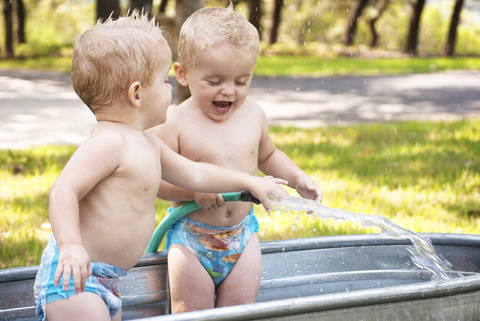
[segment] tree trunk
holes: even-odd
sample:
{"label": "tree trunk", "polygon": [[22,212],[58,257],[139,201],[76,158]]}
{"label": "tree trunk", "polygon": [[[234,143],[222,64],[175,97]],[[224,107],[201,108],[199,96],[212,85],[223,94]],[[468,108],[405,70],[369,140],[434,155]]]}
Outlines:
{"label": "tree trunk", "polygon": [[165,13],[167,4],[168,2],[168,0],[161,0],[161,2],[159,8],[159,13]]}
{"label": "tree trunk", "polygon": [[375,24],[378,19],[382,14],[386,8],[388,4],[388,0],[384,0],[384,1],[379,2],[376,7],[377,12],[375,16],[372,16],[372,18],[369,24],[372,36],[372,38],[370,44],[371,48],[375,48],[377,45],[378,38],[378,34],[376,31]]}
{"label": "tree trunk", "polygon": [[278,30],[280,25],[281,19],[281,12],[284,2],[284,0],[275,0],[274,3],[274,7],[272,19],[272,26],[270,35],[269,44],[274,44],[277,40]]}
{"label": "tree trunk", "polygon": [[353,5],[352,9],[350,13],[349,18],[347,29],[343,36],[342,42],[347,46],[348,46],[352,45],[354,41],[354,37],[357,25],[358,20],[364,8],[368,2],[368,0],[356,0]]}
{"label": "tree trunk", "polygon": [[455,43],[456,43],[457,28],[460,21],[460,15],[463,5],[464,0],[456,0],[455,3],[454,9],[451,20],[449,30],[447,41],[444,48],[443,53],[444,56],[453,56],[454,54]]}
{"label": "tree trunk", "polygon": [[100,19],[103,21],[107,20],[110,16],[114,19],[118,19],[120,16],[120,7],[119,0],[97,0],[97,6],[96,10],[97,16],[97,20]]}
{"label": "tree trunk", "polygon": [[425,4],[425,0],[417,0],[414,9],[413,14],[410,20],[410,25],[409,32],[406,49],[405,48],[405,53],[409,53],[413,56],[417,54],[417,49],[419,29],[420,25],[421,15]]}
{"label": "tree trunk", "polygon": [[250,0],[249,15],[249,22],[258,30],[260,39],[262,39],[262,35],[261,28],[260,20],[262,16],[262,0]]}
{"label": "tree trunk", "polygon": [[5,51],[6,57],[11,58],[13,58],[14,54],[13,43],[13,26],[12,11],[12,7],[11,0],[4,0],[3,12],[4,16],[5,26]]}
{"label": "tree trunk", "polygon": [[17,18],[18,22],[17,31],[17,40],[19,44],[24,43],[26,43],[25,30],[25,11],[24,7],[23,0],[18,0],[16,1],[17,7]]}
{"label": "tree trunk", "polygon": [[[178,40],[181,27],[187,18],[196,11],[204,7],[204,0],[176,0],[176,13],[175,22],[176,26],[175,31],[175,36]],[[189,98],[191,95],[189,88],[182,86],[179,83],[177,86],[177,105]],[[173,54],[176,60],[176,48],[172,48]]]}
{"label": "tree trunk", "polygon": [[148,13],[148,16],[151,17],[151,15],[153,7],[153,0],[131,0],[130,2],[130,6],[129,11],[132,12],[133,10],[137,10],[140,12]]}

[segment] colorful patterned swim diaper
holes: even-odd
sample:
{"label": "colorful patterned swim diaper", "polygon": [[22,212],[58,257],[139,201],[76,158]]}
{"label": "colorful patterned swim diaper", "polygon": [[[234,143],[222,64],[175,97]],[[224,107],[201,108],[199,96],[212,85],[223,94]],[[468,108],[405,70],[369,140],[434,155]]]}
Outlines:
{"label": "colorful patterned swim diaper", "polygon": [[[36,307],[36,314],[39,320],[43,321],[47,320],[45,314],[45,308],[46,304],[75,295],[73,277],[71,277],[68,292],[63,292],[63,275],[61,278],[59,286],[54,286],[54,276],[57,268],[59,253],[55,238],[53,234],[43,252],[41,263],[36,278],[34,288]],[[102,263],[91,263],[92,269],[92,274],[86,281],[85,291],[94,293],[100,296],[106,304],[111,317],[115,315],[121,310],[121,298],[119,288],[119,277],[128,274],[123,270],[114,266]]]}
{"label": "colorful patterned swim diaper", "polygon": [[178,243],[185,246],[197,255],[200,261],[212,278],[217,287],[226,277],[233,267],[253,233],[259,231],[259,224],[252,210],[242,222],[234,226],[228,227],[216,227],[197,222],[186,217],[180,218],[170,229],[167,235],[166,246],[166,252],[170,248],[171,244]]}

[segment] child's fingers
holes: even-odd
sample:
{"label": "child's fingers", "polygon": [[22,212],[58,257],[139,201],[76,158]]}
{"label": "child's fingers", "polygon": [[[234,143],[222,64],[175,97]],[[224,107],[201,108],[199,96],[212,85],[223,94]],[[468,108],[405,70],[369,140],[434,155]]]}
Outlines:
{"label": "child's fingers", "polygon": [[54,279],[54,286],[59,286],[62,274],[63,274],[63,265],[62,267],[59,263],[55,272]]}
{"label": "child's fingers", "polygon": [[73,268],[72,273],[74,284],[74,289],[76,294],[78,294],[82,292],[82,272],[80,268],[80,267],[77,266]]}
{"label": "child's fingers", "polygon": [[70,266],[64,266],[59,264],[56,270],[54,277],[54,285],[59,287],[62,276],[63,274],[63,284],[62,288],[66,293],[69,289],[69,284],[70,280],[71,272]]}
{"label": "child's fingers", "polygon": [[83,283],[85,286],[87,278],[91,276],[92,274],[92,265],[90,264],[88,264],[87,274],[84,282]]}
{"label": "child's fingers", "polygon": [[264,176],[264,178],[267,178],[271,180],[275,183],[277,184],[288,185],[288,181],[285,180],[280,178],[276,178],[272,176]]}
{"label": "child's fingers", "polygon": [[288,181],[283,179],[275,178],[272,180],[277,184],[288,185]]}
{"label": "child's fingers", "polygon": [[[280,195],[287,196],[289,195],[287,191],[280,185],[276,185],[275,192],[276,194]],[[287,185],[286,183],[285,185]]]}
{"label": "child's fingers", "polygon": [[272,208],[271,203],[268,199],[268,198],[263,201],[261,201],[261,204],[264,208],[268,214],[272,212]]}
{"label": "child's fingers", "polygon": [[308,185],[307,188],[309,188],[314,194],[314,200],[320,202],[321,202],[323,198],[323,194],[319,186],[315,183],[311,183],[311,189]]}
{"label": "child's fingers", "polygon": [[72,273],[73,275],[74,281],[75,293],[78,294],[84,292],[87,278],[91,275],[91,266],[89,263],[87,269],[79,267],[74,268]]}
{"label": "child's fingers", "polygon": [[222,195],[221,194],[217,194],[216,197],[216,202],[217,208],[225,206],[225,201]]}
{"label": "child's fingers", "polygon": [[[280,185],[276,185],[276,188],[271,192],[273,193],[280,196],[287,196],[289,195],[287,191]],[[262,205],[269,214],[271,212],[273,207],[269,198],[267,197],[262,200],[261,201]]]}
{"label": "child's fingers", "polygon": [[316,182],[312,181],[308,181],[304,182],[303,187],[306,192],[304,196],[306,198],[321,202],[323,197],[323,194],[318,185]]}

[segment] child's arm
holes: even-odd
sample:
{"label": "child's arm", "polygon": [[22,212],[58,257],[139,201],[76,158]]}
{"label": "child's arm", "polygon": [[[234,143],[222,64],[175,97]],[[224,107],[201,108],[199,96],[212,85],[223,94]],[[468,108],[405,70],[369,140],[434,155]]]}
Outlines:
{"label": "child's arm", "polygon": [[157,197],[168,201],[189,201],[194,200],[194,192],[183,189],[169,183],[169,182],[162,180],[159,188],[157,193]]}
{"label": "child's arm", "polygon": [[198,192],[211,193],[236,192],[242,190],[247,190],[251,192],[253,196],[259,199],[267,211],[271,210],[268,194],[275,193],[281,195],[288,195],[285,191],[279,184],[287,184],[286,180],[269,177],[262,178],[249,175],[245,173],[228,169],[214,165],[205,163],[193,162],[171,150],[163,141],[160,141],[161,147],[161,157],[162,179],[182,188]]}
{"label": "child's arm", "polygon": [[323,194],[315,180],[307,176],[305,172],[298,167],[285,153],[277,149],[269,133],[267,120],[265,115],[263,122],[262,129],[262,136],[259,147],[259,168],[264,174],[282,178],[288,181],[288,186],[295,189],[302,197],[322,202]]}
{"label": "child's arm", "polygon": [[198,193],[186,190],[171,184],[166,181],[162,180],[157,195],[161,199],[169,201],[189,201],[193,200],[201,207],[199,208],[210,210],[219,208],[224,206],[225,202],[221,194],[207,193]]}
{"label": "child's arm", "polygon": [[302,197],[322,202],[323,194],[316,181],[308,176],[291,161],[289,157],[276,148],[275,151],[268,156],[263,162],[259,164],[259,169],[265,174],[277,177],[281,177],[289,182],[288,186],[295,189]]}
{"label": "child's arm", "polygon": [[90,257],[83,245],[83,241],[80,228],[79,201],[88,194],[95,185],[114,171],[119,163],[119,151],[122,143],[111,137],[91,137],[80,146],[71,158],[51,188],[49,204],[49,217],[59,250],[58,266],[54,278],[54,283],[57,287],[63,274],[63,291],[68,291],[71,275],[74,280],[75,293],[84,292],[86,279],[91,275]]}
{"label": "child's arm", "polygon": [[[189,201],[193,200],[203,209],[210,210],[225,206],[225,202],[223,198],[220,194],[208,193],[198,193],[186,190],[171,184],[165,181],[162,181],[159,188],[157,195],[160,199],[171,201]],[[175,113],[179,109],[174,109],[168,111],[168,121],[160,126],[157,126],[154,130],[154,134],[158,137],[169,147],[179,155],[179,126],[177,124],[181,124],[181,113]]]}

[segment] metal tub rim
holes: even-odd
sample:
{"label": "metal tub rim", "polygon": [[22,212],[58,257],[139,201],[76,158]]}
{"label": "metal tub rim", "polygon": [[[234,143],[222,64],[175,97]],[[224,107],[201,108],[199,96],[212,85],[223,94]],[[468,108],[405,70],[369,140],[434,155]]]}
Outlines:
{"label": "metal tub rim", "polygon": [[432,299],[480,291],[480,274],[443,281],[433,281],[417,284],[413,284],[382,288],[312,296],[279,300],[228,307],[189,312],[173,315],[134,319],[138,321],[163,321],[210,320],[223,320],[227,321],[254,320],[266,318],[282,317],[301,314],[367,306],[409,301]]}

